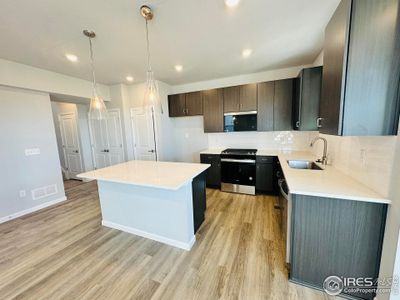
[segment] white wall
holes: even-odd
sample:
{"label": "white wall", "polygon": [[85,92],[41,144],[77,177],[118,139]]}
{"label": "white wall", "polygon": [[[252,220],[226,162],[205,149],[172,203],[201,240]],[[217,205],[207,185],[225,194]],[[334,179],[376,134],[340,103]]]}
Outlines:
{"label": "white wall", "polygon": [[[0,85],[2,85],[51,93],[60,94],[89,98],[92,96],[92,83],[88,81],[57,73],[6,60],[0,58]],[[110,95],[109,86],[98,84],[99,93],[106,100],[110,100]]]}
{"label": "white wall", "polygon": [[[56,140],[49,95],[47,94],[0,86],[0,139],[1,143],[0,152],[1,162],[0,185],[0,222],[7,216],[15,216],[39,206],[42,206],[57,200],[61,200],[65,197]],[[57,186],[58,193],[49,197],[36,200],[32,200],[31,190],[53,184]],[[40,148],[40,155],[25,156],[25,149]],[[20,197],[19,191],[26,190],[26,197]]]}

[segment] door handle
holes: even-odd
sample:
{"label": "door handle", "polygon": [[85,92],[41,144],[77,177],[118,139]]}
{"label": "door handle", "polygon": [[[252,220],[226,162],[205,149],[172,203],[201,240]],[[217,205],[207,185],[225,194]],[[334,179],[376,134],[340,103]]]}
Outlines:
{"label": "door handle", "polygon": [[154,153],[155,153],[155,150],[150,150],[147,152]]}
{"label": "door handle", "polygon": [[75,153],[79,153],[79,151],[77,150],[72,151]]}

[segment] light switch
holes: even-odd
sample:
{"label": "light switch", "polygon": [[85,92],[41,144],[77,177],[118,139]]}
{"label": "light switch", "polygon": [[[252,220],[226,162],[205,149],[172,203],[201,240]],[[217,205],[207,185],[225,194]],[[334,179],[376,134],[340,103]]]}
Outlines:
{"label": "light switch", "polygon": [[19,193],[20,198],[22,198],[26,196],[26,191],[24,190],[20,190]]}

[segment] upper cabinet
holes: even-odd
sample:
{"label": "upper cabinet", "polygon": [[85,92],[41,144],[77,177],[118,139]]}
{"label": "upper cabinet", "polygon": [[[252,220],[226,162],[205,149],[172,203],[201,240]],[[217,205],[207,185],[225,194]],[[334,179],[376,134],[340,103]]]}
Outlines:
{"label": "upper cabinet", "polygon": [[398,52],[400,40],[398,0],[342,0],[327,26],[325,32],[323,77],[322,84],[322,95],[320,105],[320,132],[328,134],[357,136],[370,135],[391,135],[397,133],[399,114],[399,98],[400,56]]}
{"label": "upper cabinet", "polygon": [[285,79],[281,80],[275,81],[274,94],[274,116],[273,120],[274,126],[274,131],[281,131],[292,130],[292,113],[293,95],[293,91],[294,79]]}
{"label": "upper cabinet", "polygon": [[322,67],[315,67],[302,70],[298,78],[296,78],[294,86],[295,90],[294,92],[293,113],[293,129],[297,130],[306,131],[318,130],[320,101],[321,95]]}
{"label": "upper cabinet", "polygon": [[184,94],[180,94],[172,95],[168,96],[169,114],[170,117],[192,116],[201,115],[203,114],[203,109],[202,92],[192,92]]}
{"label": "upper cabinet", "polygon": [[247,85],[228,87],[223,89],[224,107],[224,113],[236,112],[257,111],[257,84],[247,84]]}
{"label": "upper cabinet", "polygon": [[257,117],[257,127],[258,131],[274,131],[274,102],[275,84],[274,80],[269,82],[258,83],[257,90],[258,95],[257,98],[257,112],[258,110]]}
{"label": "upper cabinet", "polygon": [[204,132],[223,132],[223,128],[224,126],[223,122],[224,106],[223,89],[214,89],[208,90],[203,92],[203,101],[204,123]]}

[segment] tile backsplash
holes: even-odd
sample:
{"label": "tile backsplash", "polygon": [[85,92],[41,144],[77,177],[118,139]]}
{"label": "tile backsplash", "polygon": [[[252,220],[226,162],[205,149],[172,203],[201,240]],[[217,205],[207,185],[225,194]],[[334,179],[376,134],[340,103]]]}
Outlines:
{"label": "tile backsplash", "polygon": [[[326,138],[328,142],[328,163],[367,186],[373,190],[385,196],[389,194],[391,172],[394,158],[397,136],[357,137],[344,137],[320,134],[320,136]],[[317,156],[321,156],[323,149],[323,142],[317,142],[312,150]]]}
{"label": "tile backsplash", "polygon": [[208,134],[208,144],[209,148],[226,148],[230,147],[237,148],[275,149],[280,150],[287,150],[310,151],[310,147],[309,145],[312,138],[318,135],[318,132],[309,132],[287,131],[276,131],[274,132],[242,132],[220,133],[214,133]]}

